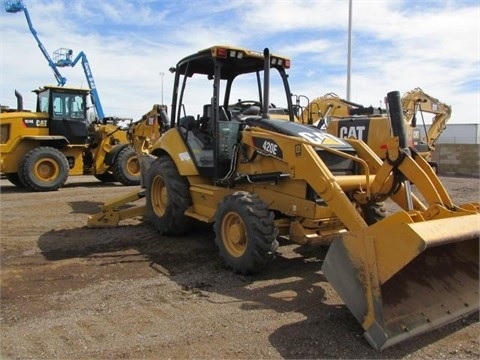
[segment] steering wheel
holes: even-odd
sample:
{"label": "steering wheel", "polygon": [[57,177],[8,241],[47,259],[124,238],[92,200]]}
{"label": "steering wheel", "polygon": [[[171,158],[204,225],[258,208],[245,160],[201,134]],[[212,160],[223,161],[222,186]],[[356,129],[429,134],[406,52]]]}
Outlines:
{"label": "steering wheel", "polygon": [[261,108],[262,106],[262,105],[259,101],[253,100],[244,100],[242,101],[238,101],[235,105],[236,107],[240,107],[240,109],[242,112],[246,109],[252,106],[257,106]]}

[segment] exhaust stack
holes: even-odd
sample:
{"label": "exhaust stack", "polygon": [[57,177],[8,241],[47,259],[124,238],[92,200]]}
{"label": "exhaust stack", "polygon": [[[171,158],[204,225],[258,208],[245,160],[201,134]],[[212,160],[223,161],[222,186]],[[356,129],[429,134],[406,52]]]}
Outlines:
{"label": "exhaust stack", "polygon": [[23,111],[23,98],[21,94],[16,90],[15,91],[15,95],[17,99],[17,111]]}

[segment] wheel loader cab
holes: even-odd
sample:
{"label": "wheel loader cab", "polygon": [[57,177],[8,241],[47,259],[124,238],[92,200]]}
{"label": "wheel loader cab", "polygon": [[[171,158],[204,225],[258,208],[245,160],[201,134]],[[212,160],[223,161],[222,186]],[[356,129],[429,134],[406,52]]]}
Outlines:
{"label": "wheel loader cab", "polygon": [[82,144],[86,143],[88,135],[86,101],[88,90],[66,88],[62,87],[46,87],[35,91],[37,94],[37,112],[48,112],[49,116],[49,123],[50,135],[60,135],[65,137],[70,143],[77,144]]}

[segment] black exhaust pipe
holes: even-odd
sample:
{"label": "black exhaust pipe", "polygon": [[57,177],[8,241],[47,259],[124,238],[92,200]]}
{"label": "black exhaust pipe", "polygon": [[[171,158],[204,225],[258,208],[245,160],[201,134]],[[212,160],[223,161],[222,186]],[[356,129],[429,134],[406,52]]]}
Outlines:
{"label": "black exhaust pipe", "polygon": [[264,57],[264,84],[263,88],[264,92],[263,101],[263,107],[262,112],[264,117],[268,119],[269,117],[268,111],[269,109],[269,93],[270,71],[270,53],[268,48],[265,48],[263,53]]}
{"label": "black exhaust pipe", "polygon": [[15,91],[15,95],[17,99],[17,111],[23,111],[23,98],[21,94],[16,90]]}
{"label": "black exhaust pipe", "polygon": [[398,137],[399,141],[399,145],[401,149],[407,148],[407,133],[403,113],[401,102],[400,91],[392,91],[387,94],[387,100],[389,112],[393,135]]}
{"label": "black exhaust pipe", "polygon": [[[392,130],[394,136],[398,137],[400,152],[407,156],[411,156],[411,151],[407,144],[407,134],[406,125],[404,120],[400,94],[398,91],[392,91],[387,94],[387,100]],[[405,188],[405,197],[407,210],[413,210],[414,206],[410,181],[401,173],[401,178]]]}

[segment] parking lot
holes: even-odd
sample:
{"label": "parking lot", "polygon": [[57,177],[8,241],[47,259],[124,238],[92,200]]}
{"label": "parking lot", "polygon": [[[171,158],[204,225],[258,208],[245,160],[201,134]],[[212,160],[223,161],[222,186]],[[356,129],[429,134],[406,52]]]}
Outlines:
{"label": "parking lot", "polygon": [[[225,269],[219,259],[212,229],[202,227],[187,237],[178,238],[161,236],[147,223],[134,218],[115,228],[92,229],[85,227],[88,215],[99,211],[102,201],[133,191],[135,187],[100,183],[91,176],[77,176],[69,179],[65,187],[51,193],[30,193],[14,187],[4,179],[0,180],[1,228],[1,359],[29,359],[210,358],[276,359],[281,358],[335,358],[478,359],[480,355],[480,329],[478,313],[380,352],[373,350],[364,338],[362,329],[322,275],[321,268],[325,248],[303,247],[282,243],[277,258],[266,272],[257,276],[242,276]],[[442,178],[456,204],[479,200],[479,180],[468,178]]]}

